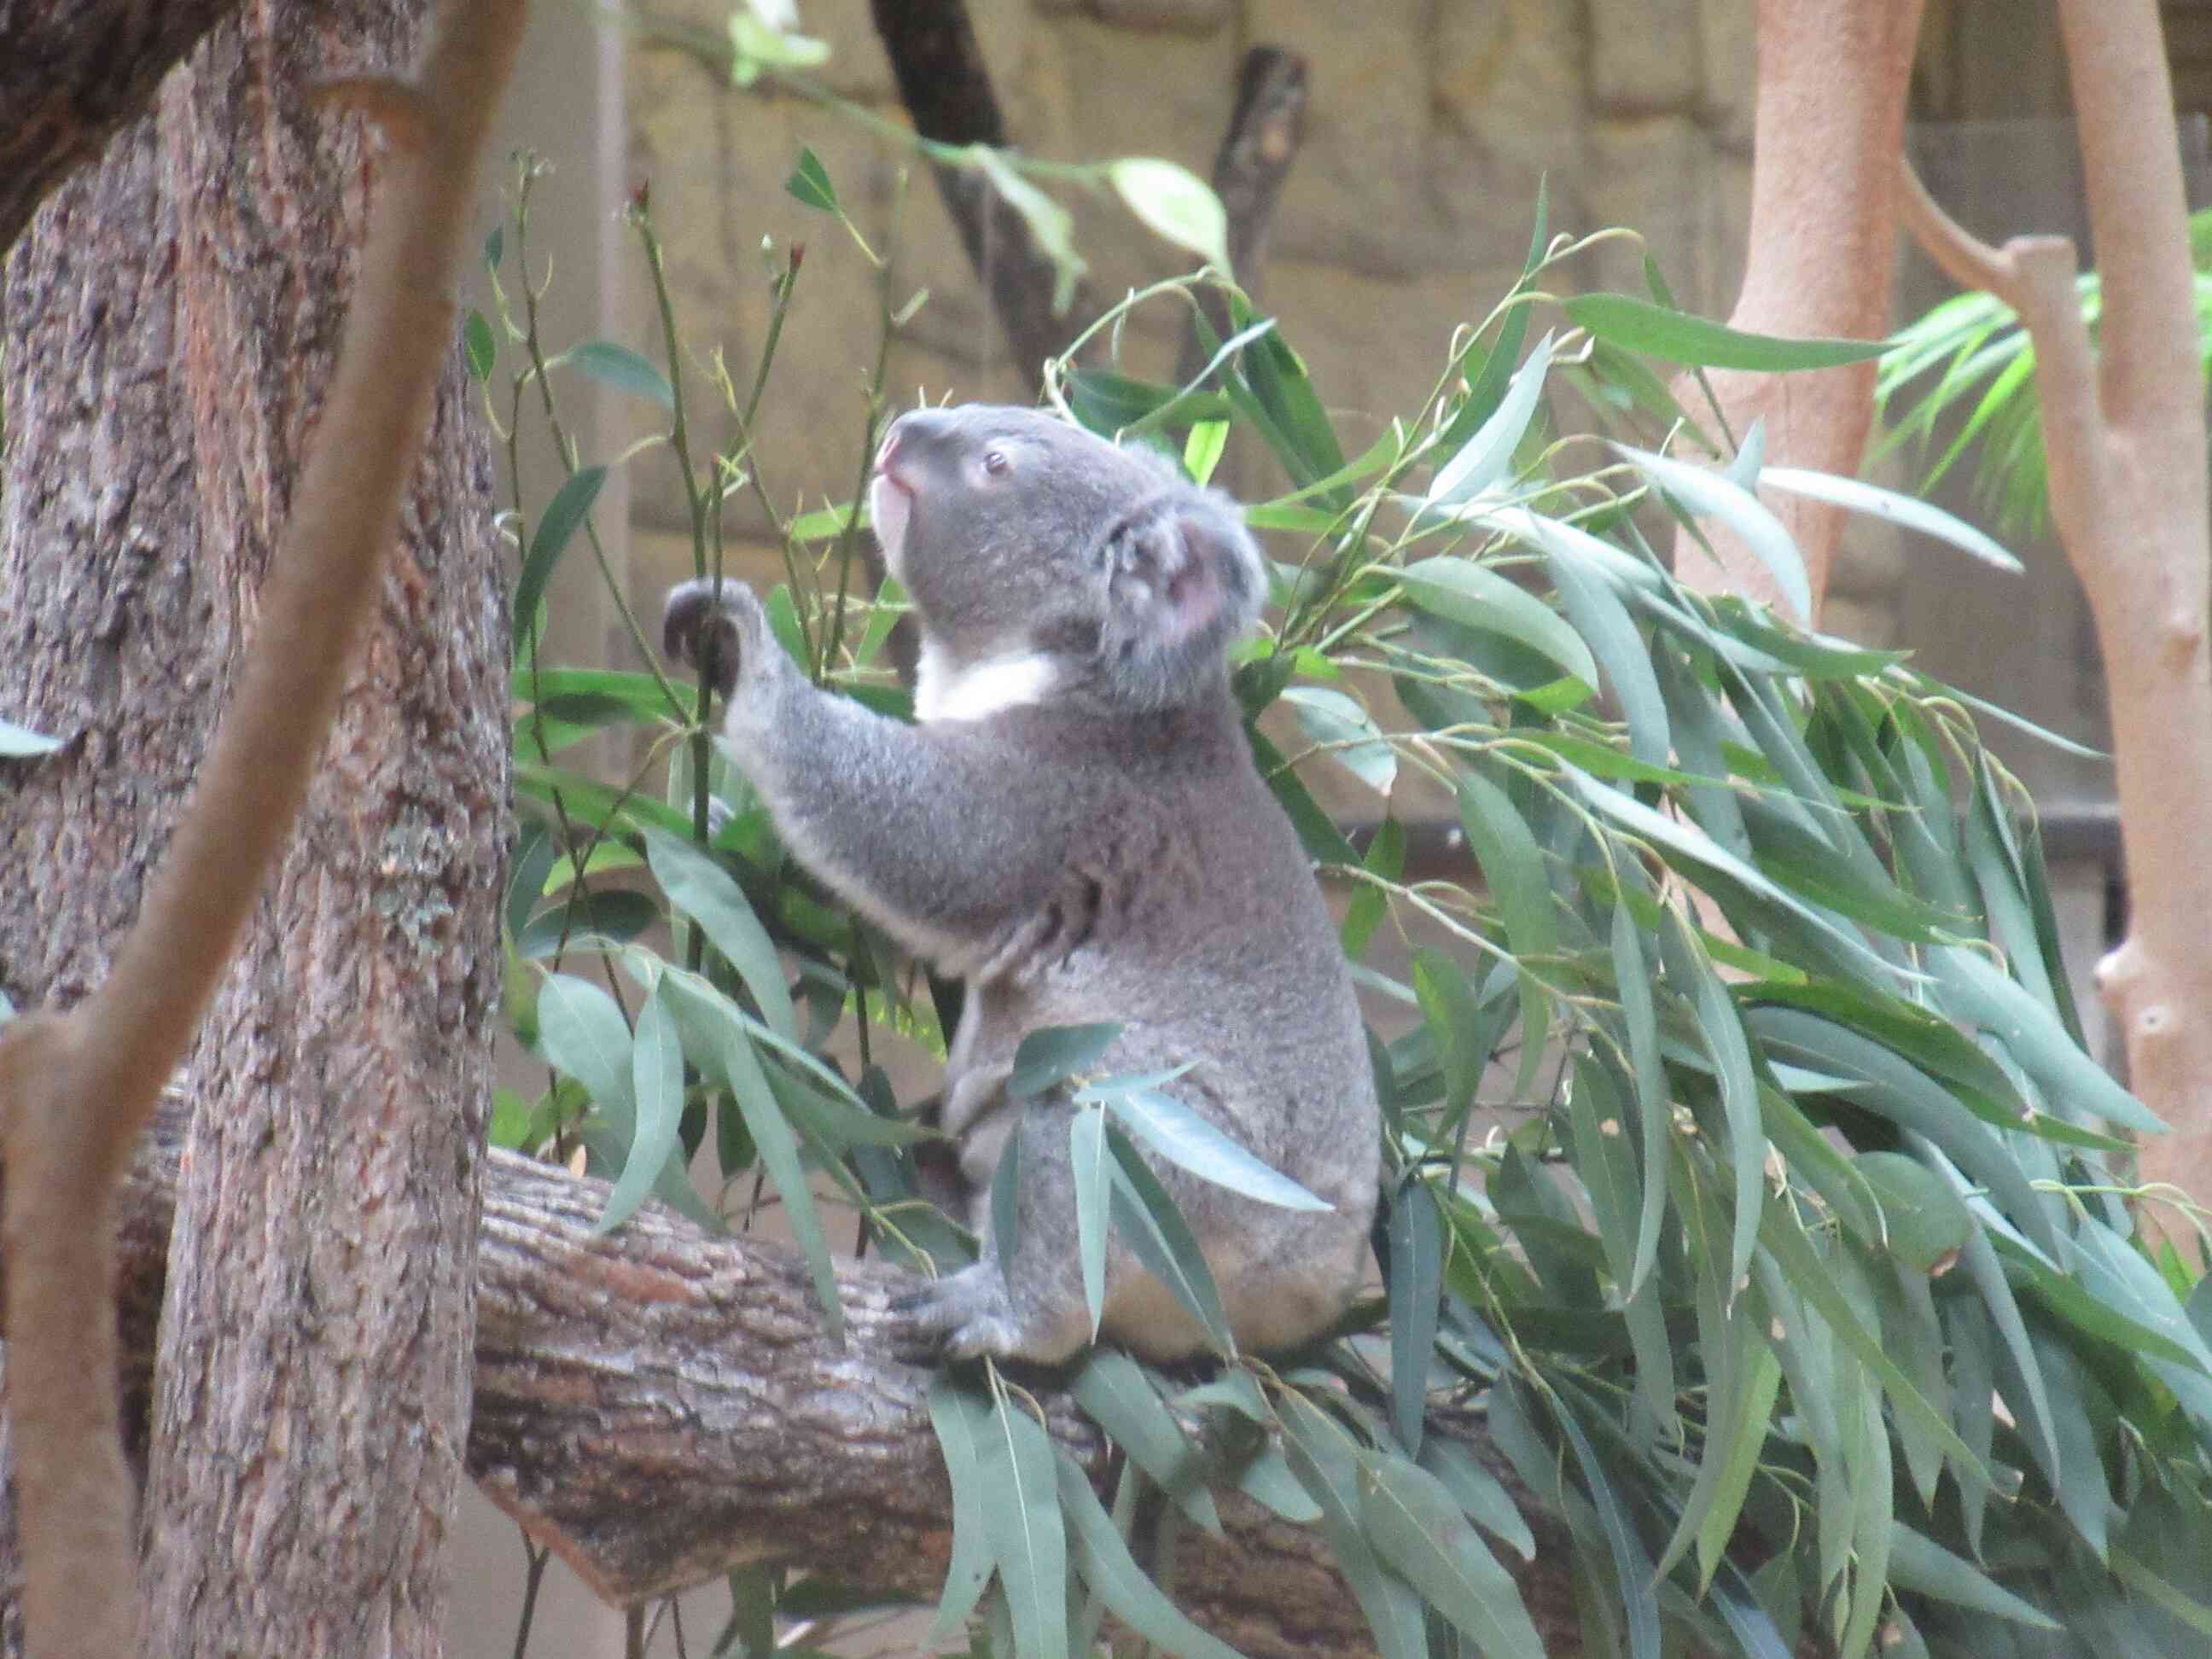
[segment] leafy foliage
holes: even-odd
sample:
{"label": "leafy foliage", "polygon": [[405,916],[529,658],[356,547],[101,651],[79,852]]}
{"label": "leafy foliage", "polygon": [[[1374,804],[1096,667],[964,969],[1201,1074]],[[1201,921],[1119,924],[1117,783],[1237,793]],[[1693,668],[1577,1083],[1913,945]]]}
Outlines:
{"label": "leafy foliage", "polygon": [[[1225,1486],[1324,1534],[1384,1654],[1541,1652],[1499,1547],[1530,1557],[1530,1519],[1462,1436],[1471,1414],[1534,1504],[1566,1529],[1592,1646],[1644,1659],[1681,1646],[1771,1656],[1814,1632],[1845,1654],[2173,1654],[2212,1632],[2212,1311],[2177,1259],[2151,1260],[2134,1235],[2116,1132],[2157,1126],[2081,1049],[2030,803],[1978,741],[1970,698],[1880,653],[1676,584],[1645,538],[1649,525],[1725,526],[1802,595],[1796,550],[1759,500],[1759,434],[1702,434],[1647,361],[1810,368],[1864,354],[1855,343],[1764,340],[1680,316],[1664,295],[1552,300],[1544,285],[1585,244],[1547,237],[1540,214],[1523,278],[1455,348],[1427,401],[1352,454],[1282,332],[1230,291],[1231,331],[1197,385],[1154,386],[1113,368],[1061,374],[1048,392],[1068,417],[1211,466],[1232,428],[1275,459],[1291,487],[1249,514],[1278,533],[1273,620],[1236,671],[1261,767],[1346,906],[1344,945],[1394,1035],[1370,1041],[1385,1115],[1384,1297],[1314,1352],[1265,1361],[1231,1352],[1206,1267],[1146,1162],[1162,1157],[1277,1203],[1310,1200],[1180,1109],[1172,1078],[1091,1077],[1111,1028],[1045,1031],[1023,1046],[1017,1091],[1075,1080],[1079,1241],[1087,1269],[1116,1226],[1218,1339],[1224,1368],[1198,1384],[1095,1352],[1071,1386],[1127,1455],[1110,1510],[1045,1435],[1027,1395],[995,1371],[939,1377],[930,1404],[951,1475],[956,1539],[936,1632],[1038,1656],[1085,1651],[1106,1611],[1166,1653],[1221,1653],[1138,1565],[1128,1540],[1144,1491],[1209,1531]],[[699,1206],[684,1172],[711,1133],[725,1182],[753,1174],[781,1196],[835,1329],[827,1223],[842,1206],[875,1248],[912,1265],[957,1262],[969,1241],[920,1200],[914,1120],[868,1054],[879,1021],[938,1041],[957,1003],[789,863],[747,786],[711,752],[703,698],[660,675],[552,669],[523,615],[515,684],[520,777],[532,813],[508,896],[512,1012],[551,1076],[541,1100],[502,1102],[499,1134],[615,1176],[607,1225],[649,1193],[726,1225],[729,1206]],[[898,598],[855,591],[850,506],[777,524],[788,576],[769,605],[785,647],[818,679],[896,713],[905,702],[879,659]],[[743,453],[692,459],[672,321],[656,368],[621,347],[540,356],[531,318],[502,317],[516,416],[563,361],[664,407],[693,504],[700,570],[719,568],[718,503],[753,482]],[[514,527],[527,583],[589,526],[592,470],[578,460],[569,485]],[[1408,879],[1409,814],[1424,800],[1465,838],[1480,880]],[[1987,553],[1985,538],[1921,504],[1796,474],[1780,481]],[[608,729],[637,734],[643,763],[620,788],[556,763],[569,744]],[[1381,798],[1363,853],[1312,793],[1333,765]],[[765,1630],[782,1581],[733,1583],[732,1629]],[[823,1058],[843,1019],[860,1040],[854,1073]],[[833,204],[834,186],[806,157],[793,186]],[[1175,283],[1128,298],[1128,307],[1188,302]],[[1558,312],[1559,331],[1526,343],[1537,310]],[[1560,434],[1573,416],[1620,441]]]}

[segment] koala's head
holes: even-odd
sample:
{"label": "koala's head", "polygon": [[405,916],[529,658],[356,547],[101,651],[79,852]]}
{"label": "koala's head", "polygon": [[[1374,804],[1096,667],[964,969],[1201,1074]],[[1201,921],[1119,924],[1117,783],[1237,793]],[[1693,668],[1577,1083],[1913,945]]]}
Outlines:
{"label": "koala's head", "polygon": [[1139,447],[1119,447],[1039,410],[983,404],[915,410],[892,423],[879,450],[868,501],[887,564],[915,604],[924,638],[916,703],[922,718],[974,718],[1006,705],[1076,693],[1131,712],[1155,712],[1188,704],[1220,684],[1224,650],[1256,620],[1265,588],[1261,556],[1232,501],[1185,482],[1167,459]]}

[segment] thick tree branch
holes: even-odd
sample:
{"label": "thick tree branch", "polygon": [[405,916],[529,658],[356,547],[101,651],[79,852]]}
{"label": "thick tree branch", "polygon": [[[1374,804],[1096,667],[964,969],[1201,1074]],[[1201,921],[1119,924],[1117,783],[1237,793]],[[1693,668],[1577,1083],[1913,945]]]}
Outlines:
{"label": "thick tree branch", "polygon": [[26,1624],[33,1653],[122,1654],[136,1643],[132,1497],[112,1391],[86,1383],[115,1373],[115,1325],[100,1291],[113,1277],[106,1220],[111,1188],[216,986],[264,875],[291,826],[379,583],[452,329],[453,290],[481,145],[520,40],[522,0],[453,8],[416,88],[380,90],[373,113],[407,112],[386,126],[395,152],[363,258],[360,287],[325,423],[262,599],[262,639],[204,768],[198,789],[105,987],[66,1014],[27,1016],[0,1037],[0,1108],[12,1181],[5,1212],[10,1384],[24,1552]]}
{"label": "thick tree branch", "polygon": [[0,0],[0,110],[8,113],[0,125],[0,253],[12,245],[46,194],[75,169],[95,159],[115,131],[144,112],[160,81],[216,22],[236,8],[237,0],[82,0],[63,7],[27,0]]}
{"label": "thick tree branch", "polygon": [[[740,1238],[712,1238],[652,1204],[611,1236],[592,1231],[607,1186],[496,1150],[488,1157],[480,1246],[477,1382],[467,1463],[484,1491],[611,1603],[626,1606],[754,1564],[783,1565],[934,1597],[949,1548],[950,1496],[924,1401],[929,1375],[889,1356],[886,1303],[914,1279],[882,1263],[840,1264],[849,1337],[842,1349],[823,1338],[803,1265],[789,1249]],[[1192,1613],[1252,1656],[1369,1652],[1363,1620],[1316,1535],[1235,1498],[1222,1505],[1229,1537],[1218,1543],[1185,1528],[1177,1561],[1177,1596]],[[125,1398],[139,1398],[150,1365],[188,1106],[175,1097],[164,1103],[129,1173],[122,1197],[120,1304]],[[1554,1656],[1577,1652],[1564,1534],[1537,1517],[1538,1558],[1519,1573],[1532,1614]],[[1103,1475],[1105,1446],[1063,1395],[1042,1389],[1059,1440]],[[1498,1459],[1488,1458],[1503,1480],[1522,1491]]]}

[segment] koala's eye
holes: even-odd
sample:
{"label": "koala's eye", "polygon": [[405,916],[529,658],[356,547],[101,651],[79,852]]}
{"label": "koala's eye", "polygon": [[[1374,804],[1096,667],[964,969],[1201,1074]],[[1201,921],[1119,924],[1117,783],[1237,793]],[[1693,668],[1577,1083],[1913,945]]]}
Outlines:
{"label": "koala's eye", "polygon": [[1004,477],[1011,469],[1011,459],[1004,450],[994,447],[985,452],[982,459],[982,464],[987,473],[993,477]]}

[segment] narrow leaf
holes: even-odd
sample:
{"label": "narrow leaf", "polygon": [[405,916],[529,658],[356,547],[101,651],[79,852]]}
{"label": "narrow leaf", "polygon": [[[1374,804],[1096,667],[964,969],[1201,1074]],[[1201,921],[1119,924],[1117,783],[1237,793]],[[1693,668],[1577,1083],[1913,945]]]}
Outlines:
{"label": "narrow leaf", "polygon": [[1331,1211],[1334,1206],[1265,1164],[1181,1101],[1156,1090],[1142,1089],[1106,1097],[1106,1108],[1164,1158],[1208,1182],[1263,1203],[1299,1211]]}
{"label": "narrow leaf", "polygon": [[1361,1514],[1377,1553],[1412,1583],[1444,1617],[1476,1642],[1488,1659],[1543,1659],[1545,1649],[1528,1614],[1518,1588],[1465,1517],[1456,1500],[1435,1476],[1391,1453],[1369,1449],[1358,1458]]}
{"label": "narrow leaf", "polygon": [[1628,350],[1686,365],[1762,372],[1784,372],[1842,366],[1875,359],[1890,349],[1891,343],[1834,339],[1796,339],[1747,332],[1623,294],[1599,293],[1571,296],[1561,303],[1570,319],[1595,337]]}

